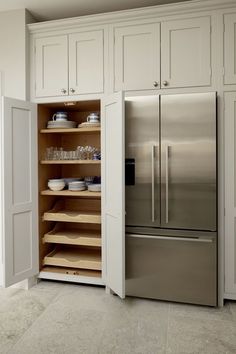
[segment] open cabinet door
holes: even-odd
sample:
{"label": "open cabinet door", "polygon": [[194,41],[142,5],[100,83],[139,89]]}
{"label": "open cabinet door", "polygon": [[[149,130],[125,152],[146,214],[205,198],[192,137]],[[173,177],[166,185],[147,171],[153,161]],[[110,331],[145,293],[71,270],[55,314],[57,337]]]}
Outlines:
{"label": "open cabinet door", "polygon": [[103,100],[102,109],[102,177],[103,185],[102,189],[103,221],[103,228],[105,261],[106,285],[113,291],[123,299],[125,296],[125,211],[124,192],[125,188],[124,171],[124,114],[124,101],[122,92],[107,97]]}
{"label": "open cabinet door", "polygon": [[1,230],[2,262],[2,281],[4,288],[35,275],[38,273],[38,232],[37,197],[38,193],[37,182],[37,122],[36,105],[28,102],[2,97],[1,102],[0,121],[1,119],[1,219],[2,225]]}

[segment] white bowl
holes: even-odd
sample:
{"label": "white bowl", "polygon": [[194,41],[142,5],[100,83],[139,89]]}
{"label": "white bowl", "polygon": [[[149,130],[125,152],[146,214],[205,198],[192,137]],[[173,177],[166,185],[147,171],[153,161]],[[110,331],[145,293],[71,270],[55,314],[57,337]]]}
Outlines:
{"label": "white bowl", "polygon": [[101,184],[89,184],[88,186],[88,190],[91,191],[96,192],[100,192],[101,190]]}
{"label": "white bowl", "polygon": [[65,186],[65,182],[48,182],[48,186],[50,190],[51,189],[53,191],[58,191],[63,190]]}

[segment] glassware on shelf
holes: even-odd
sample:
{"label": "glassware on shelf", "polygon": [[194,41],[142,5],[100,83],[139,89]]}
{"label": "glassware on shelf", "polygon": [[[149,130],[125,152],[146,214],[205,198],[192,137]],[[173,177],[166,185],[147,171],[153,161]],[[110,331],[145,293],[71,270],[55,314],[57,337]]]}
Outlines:
{"label": "glassware on shelf", "polygon": [[74,150],[65,150],[61,147],[50,147],[46,148],[46,151],[44,155],[45,160],[99,160],[101,159],[101,155],[100,150],[95,147],[91,146],[87,145],[89,146],[79,146]]}

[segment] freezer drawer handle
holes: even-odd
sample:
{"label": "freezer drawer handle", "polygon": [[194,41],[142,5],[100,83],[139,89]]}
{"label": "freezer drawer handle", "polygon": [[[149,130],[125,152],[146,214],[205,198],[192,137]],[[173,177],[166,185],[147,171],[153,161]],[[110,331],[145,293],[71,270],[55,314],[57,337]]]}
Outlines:
{"label": "freezer drawer handle", "polygon": [[214,239],[214,238],[195,237],[184,237],[160,236],[143,235],[139,234],[127,234],[128,237],[138,238],[153,239],[158,240],[177,241],[195,242],[208,243],[212,243]]}
{"label": "freezer drawer handle", "polygon": [[166,206],[165,210],[166,214],[166,225],[169,221],[169,150],[170,146],[168,145],[166,145],[166,169],[165,173],[166,181],[166,196],[165,201]]}

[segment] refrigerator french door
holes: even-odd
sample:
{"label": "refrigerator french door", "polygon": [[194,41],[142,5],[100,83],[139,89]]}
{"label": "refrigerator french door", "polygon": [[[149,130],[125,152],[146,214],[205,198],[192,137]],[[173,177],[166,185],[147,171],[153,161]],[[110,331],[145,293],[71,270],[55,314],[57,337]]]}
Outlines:
{"label": "refrigerator french door", "polygon": [[216,305],[217,296],[216,287],[217,216],[216,129],[216,92],[209,93],[179,94],[172,94],[160,96],[134,97],[127,98],[125,103],[126,159],[126,186],[125,190],[126,208],[126,294],[137,296],[212,305]]}

